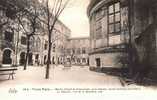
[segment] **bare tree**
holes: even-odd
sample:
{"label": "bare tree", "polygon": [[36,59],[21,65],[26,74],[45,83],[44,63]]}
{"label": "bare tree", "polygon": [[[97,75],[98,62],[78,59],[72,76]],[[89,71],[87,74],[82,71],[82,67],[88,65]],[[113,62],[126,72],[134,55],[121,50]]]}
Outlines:
{"label": "bare tree", "polygon": [[54,28],[57,21],[59,17],[64,10],[68,4],[70,0],[54,0],[50,2],[50,0],[45,0],[45,1],[43,0],[44,7],[45,17],[43,21],[46,26],[46,29],[48,33],[48,55],[47,62],[46,73],[45,78],[48,79],[49,79],[49,73],[51,60],[51,56],[52,42],[52,37]]}
{"label": "bare tree", "polygon": [[17,44],[15,52],[16,50],[16,65],[17,63],[17,58],[18,44],[19,40],[18,38],[19,30],[19,26],[18,26],[19,24],[16,18],[16,17],[19,13],[23,12],[24,8],[28,5],[25,5],[25,0],[0,0],[0,13],[1,11],[0,16],[0,31],[2,31],[2,32],[6,30],[6,29],[10,29],[12,33],[17,33],[17,38],[16,36],[17,40]]}
{"label": "bare tree", "polygon": [[24,69],[25,70],[26,70],[28,62],[28,58],[30,51],[30,41],[32,37],[33,39],[33,36],[37,35],[41,35],[39,31],[40,31],[41,25],[41,24],[38,17],[39,17],[41,13],[40,12],[39,6],[40,6],[38,1],[34,0],[27,0],[26,4],[27,6],[28,7],[23,9],[25,10],[21,13],[19,15],[17,18],[22,29],[24,34],[26,35],[27,41],[27,51],[25,60]]}
{"label": "bare tree", "polygon": [[16,19],[16,15],[23,10],[26,5],[23,4],[25,4],[25,0],[0,0],[0,11],[4,12],[3,13],[3,15],[1,12],[0,19],[0,28],[1,28],[5,25],[11,22],[8,21],[11,19],[11,20],[15,20]]}

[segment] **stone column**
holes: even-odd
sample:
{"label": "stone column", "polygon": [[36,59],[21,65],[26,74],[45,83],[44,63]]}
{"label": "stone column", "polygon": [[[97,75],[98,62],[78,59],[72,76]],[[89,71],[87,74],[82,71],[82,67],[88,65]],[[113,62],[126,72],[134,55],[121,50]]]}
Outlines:
{"label": "stone column", "polygon": [[11,57],[12,61],[12,65],[15,65],[16,61],[16,57],[14,52],[12,50]]}
{"label": "stone column", "polygon": [[3,55],[1,49],[0,51],[0,67],[2,64],[2,57]]}

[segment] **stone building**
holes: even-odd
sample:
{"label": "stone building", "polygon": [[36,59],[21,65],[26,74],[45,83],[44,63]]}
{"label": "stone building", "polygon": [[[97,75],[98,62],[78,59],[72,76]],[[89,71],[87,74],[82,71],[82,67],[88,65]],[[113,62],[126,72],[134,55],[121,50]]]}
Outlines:
{"label": "stone building", "polygon": [[127,0],[91,0],[87,10],[87,14],[89,18],[90,26],[90,46],[89,59],[89,63],[91,68],[96,68],[100,69],[104,67],[108,67],[119,68],[121,67],[121,63],[116,59],[123,53],[124,53],[124,44],[128,42],[128,34],[129,36],[128,27],[128,7],[126,1]]}
{"label": "stone building", "polygon": [[[90,56],[89,55],[90,61],[90,67],[95,67],[99,68],[106,67],[110,67],[117,68],[121,66],[121,64],[116,60],[119,60],[119,55],[122,54],[129,54],[128,59],[133,62],[130,63],[132,63],[131,70],[134,75],[139,75],[139,73],[143,73],[139,76],[153,76],[157,77],[156,73],[156,69],[157,63],[156,64],[157,54],[157,29],[156,31],[157,23],[157,17],[156,19],[157,11],[157,1],[155,0],[91,0],[88,9],[87,13],[89,18],[90,26],[90,54],[89,52]],[[129,44],[130,47],[128,51],[126,45],[126,44]]]}
{"label": "stone building", "polygon": [[[15,63],[15,40],[14,42],[15,38],[15,36],[14,38],[15,34],[13,30],[12,30],[14,26],[15,26],[17,25],[13,22],[14,21],[8,18],[8,20],[5,18],[6,17],[6,13],[1,10],[0,11],[0,21],[1,25],[3,22],[4,24],[5,22],[6,24],[0,26],[0,65],[3,64],[10,64]],[[6,23],[7,22],[7,20],[9,23]]]}
{"label": "stone building", "polygon": [[[71,34],[71,30],[60,21],[58,20],[56,23],[55,28],[53,32],[54,33],[52,37],[52,45],[51,58],[52,56],[51,60],[51,64],[63,64],[65,60],[66,52],[65,54],[66,47],[68,40],[69,39]],[[42,62],[43,60],[42,64],[46,64],[47,59],[48,43],[48,35],[45,35],[43,39],[44,41],[42,53],[43,57],[42,60],[43,58]]]}
{"label": "stone building", "polygon": [[[14,19],[13,20],[9,19],[9,23],[2,28],[0,28],[0,65],[6,64],[19,65],[24,65],[26,56],[27,46],[27,38],[23,31],[18,25]],[[46,33],[41,33],[41,31],[40,31],[36,34],[40,34],[41,35],[36,35],[30,38],[30,50],[28,58],[28,65],[42,65],[46,64],[47,59],[48,43],[48,34]],[[52,42],[53,40],[52,46],[53,44],[52,52],[52,56],[51,54],[52,59],[51,61],[56,64],[59,63],[57,64],[63,63],[63,59],[65,55],[64,51],[66,47],[65,46],[66,43],[70,36],[71,30],[67,27],[59,20],[56,23],[53,33]],[[5,18],[5,12],[4,14],[1,10],[0,13],[0,17],[2,17],[1,20],[4,21],[3,18],[4,16]],[[18,29],[16,28],[19,27],[19,30],[17,31],[14,29]]]}
{"label": "stone building", "polygon": [[89,55],[88,57],[89,49],[89,37],[80,37],[82,38],[76,37],[78,38],[71,38],[68,40],[67,51],[67,55],[68,53],[67,60],[68,58],[70,62],[71,60],[71,64],[74,65],[88,65],[89,63]]}

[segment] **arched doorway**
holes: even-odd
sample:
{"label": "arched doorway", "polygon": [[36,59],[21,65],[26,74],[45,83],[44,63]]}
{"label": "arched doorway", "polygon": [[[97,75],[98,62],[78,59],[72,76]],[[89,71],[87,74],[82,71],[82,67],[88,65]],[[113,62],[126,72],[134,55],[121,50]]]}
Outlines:
{"label": "arched doorway", "polygon": [[8,49],[6,49],[5,51],[4,49],[3,55],[3,59],[2,63],[5,64],[12,64],[12,60],[11,55],[12,51]]}
{"label": "arched doorway", "polygon": [[19,60],[20,64],[20,65],[24,65],[25,63],[25,57],[26,53],[24,52],[23,51],[20,55],[20,62]]}

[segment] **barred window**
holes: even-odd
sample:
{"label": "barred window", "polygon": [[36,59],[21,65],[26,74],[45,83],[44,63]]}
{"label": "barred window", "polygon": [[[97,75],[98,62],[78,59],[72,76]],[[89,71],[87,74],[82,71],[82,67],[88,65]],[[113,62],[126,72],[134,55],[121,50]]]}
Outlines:
{"label": "barred window", "polygon": [[120,24],[120,2],[116,2],[118,3],[115,3],[109,6],[108,9],[108,14],[109,22],[108,20],[109,33],[119,33],[120,31],[120,27],[121,29]]}

